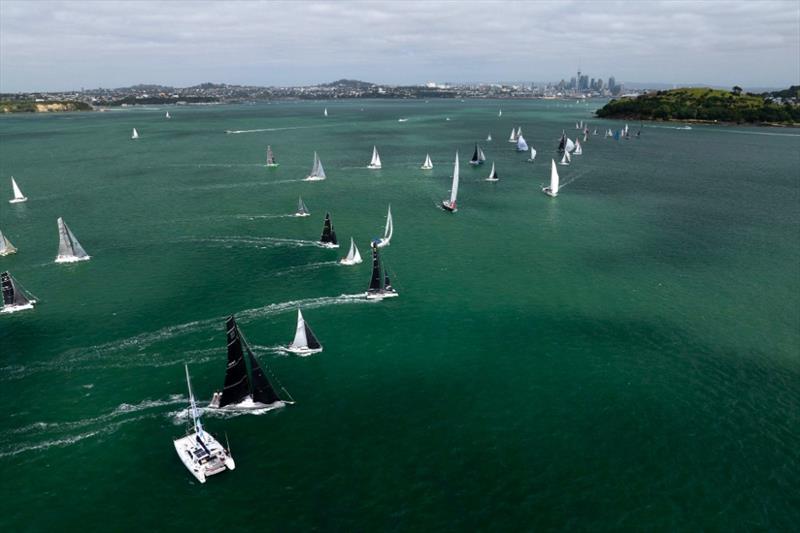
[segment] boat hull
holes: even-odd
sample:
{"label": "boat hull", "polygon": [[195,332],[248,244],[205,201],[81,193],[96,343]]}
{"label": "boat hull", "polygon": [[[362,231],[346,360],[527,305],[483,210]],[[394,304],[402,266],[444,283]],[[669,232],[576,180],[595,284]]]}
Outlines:
{"label": "boat hull", "polygon": [[390,298],[400,296],[396,291],[381,291],[379,292],[366,292],[365,295],[366,299],[371,300],[381,300],[386,298]]}
{"label": "boat hull", "polygon": [[16,253],[16,249],[11,249],[13,250],[8,250],[1,252],[0,253],[0,257],[7,256]]}
{"label": "boat hull", "polygon": [[433,168],[433,166],[426,166],[424,165],[420,167],[420,169],[425,170],[432,170]]}
{"label": "boat hull", "polygon": [[376,241],[374,241],[376,246],[379,248],[387,247],[390,243],[390,239],[383,239],[383,238]]}
{"label": "boat hull", "polygon": [[371,164],[367,166],[368,169],[373,170],[379,170],[383,167],[380,165],[371,165]]}
{"label": "boat hull", "polygon": [[456,207],[450,205],[449,201],[445,200],[441,202],[441,206],[443,210],[453,213],[457,211]]}
{"label": "boat hull", "polygon": [[199,447],[196,440],[197,434],[193,433],[173,441],[174,447],[181,461],[190,473],[201,483],[205,483],[208,476],[214,475],[222,472],[226,470],[235,470],[235,463],[233,459],[218,441],[205,432],[204,437],[204,442],[206,449],[212,453],[202,460],[197,460],[193,452]]}
{"label": "boat hull", "polygon": [[66,256],[57,256],[54,262],[60,264],[74,263],[79,262],[86,261],[90,260],[91,256],[82,257]]}
{"label": "boat hull", "polygon": [[256,402],[250,397],[236,404],[229,404],[219,408],[219,398],[221,397],[221,393],[215,393],[211,401],[206,409],[214,411],[227,412],[243,412],[260,410],[267,411],[282,408],[286,406],[288,402],[281,400],[268,404],[264,404],[260,402]]}
{"label": "boat hull", "polygon": [[339,244],[318,242],[317,245],[324,248],[335,249],[339,248]]}
{"label": "boat hull", "polygon": [[325,177],[315,176],[308,176],[303,180],[306,181],[321,181],[326,179]]}
{"label": "boat hull", "polygon": [[485,181],[492,182],[496,182],[500,180],[496,178],[495,178],[486,178]]}
{"label": "boat hull", "polygon": [[16,198],[9,200],[9,203],[13,204],[18,203],[22,203],[27,201],[28,199],[27,197],[24,197],[20,198]]}
{"label": "boat hull", "polygon": [[310,216],[310,213],[295,213],[294,216],[297,217],[306,217]]}
{"label": "boat hull", "polygon": [[554,198],[557,196],[557,191],[555,194],[550,187],[544,187],[543,189],[542,187],[542,192],[547,195]]}
{"label": "boat hull", "polygon": [[321,347],[317,349],[303,348],[296,348],[289,346],[284,349],[288,352],[301,357],[306,357],[323,351],[323,348]]}
{"label": "boat hull", "polygon": [[272,163],[274,164],[266,164],[266,167],[269,168],[275,168],[280,166],[280,164],[276,163]]}
{"label": "boat hull", "polygon": [[33,309],[37,301],[32,300],[28,303],[23,305],[18,305],[4,306],[0,309],[0,313],[9,314],[21,311]]}
{"label": "boat hull", "polygon": [[471,165],[476,166],[484,164],[484,161],[472,161],[472,160],[468,163]]}
{"label": "boat hull", "polygon": [[363,262],[363,260],[357,260],[359,261],[353,260],[349,260],[345,258],[344,258],[339,261],[340,265],[347,266],[351,266],[359,264]]}

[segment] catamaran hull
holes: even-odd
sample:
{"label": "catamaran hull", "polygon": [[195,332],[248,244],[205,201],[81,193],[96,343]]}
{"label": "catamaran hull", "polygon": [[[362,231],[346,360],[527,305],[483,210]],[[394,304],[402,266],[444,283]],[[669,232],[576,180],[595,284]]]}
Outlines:
{"label": "catamaran hull", "polygon": [[235,470],[235,463],[233,459],[222,447],[215,439],[211,438],[206,434],[207,438],[210,442],[206,442],[206,447],[214,451],[214,457],[205,463],[201,463],[195,462],[192,450],[197,446],[196,441],[196,434],[192,434],[181,438],[174,440],[174,446],[179,457],[186,468],[200,483],[205,483],[208,476],[217,474],[227,469],[230,470]]}
{"label": "catamaran hull", "polygon": [[24,197],[20,198],[16,198],[9,200],[9,203],[13,204],[16,203],[22,203],[27,201],[28,199],[27,197]]}
{"label": "catamaran hull", "polygon": [[37,301],[33,300],[28,303],[21,305],[16,305],[4,306],[1,310],[0,308],[0,313],[8,314],[26,310],[33,309]]}
{"label": "catamaran hull", "polygon": [[74,263],[84,261],[88,261],[92,256],[79,257],[71,256],[58,256],[54,262],[59,264],[70,263]]}
{"label": "catamaran hull", "polygon": [[557,196],[557,191],[555,194],[550,187],[545,187],[542,189],[542,193],[543,192],[547,195],[554,198]]}

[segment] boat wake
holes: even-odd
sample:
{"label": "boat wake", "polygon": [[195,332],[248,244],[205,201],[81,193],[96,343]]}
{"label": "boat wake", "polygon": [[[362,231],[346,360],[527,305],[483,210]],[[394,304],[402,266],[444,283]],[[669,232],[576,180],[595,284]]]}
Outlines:
{"label": "boat wake", "polygon": [[216,190],[243,187],[256,187],[272,185],[276,185],[290,183],[296,183],[306,181],[303,179],[287,179],[283,180],[261,181],[254,181],[234,183],[220,183],[204,185],[176,187],[174,190],[189,191]]}
{"label": "boat wake", "polygon": [[194,238],[191,237],[180,240],[183,242],[205,243],[213,245],[221,245],[228,248],[238,246],[249,246],[258,248],[281,247],[318,247],[317,241],[271,237],[233,236],[226,236],[224,237]]}
{"label": "boat wake", "polygon": [[559,189],[560,190],[577,180],[583,177],[588,174],[588,170],[584,170],[578,173],[569,180],[565,182],[560,184]]}
{"label": "boat wake", "polygon": [[323,261],[325,262],[308,263],[310,264],[300,265],[277,271],[272,274],[275,276],[283,276],[298,272],[304,272],[318,269],[327,266],[335,266],[339,265],[339,261]]}
{"label": "boat wake", "polygon": [[228,134],[244,134],[248,133],[269,132],[285,131],[289,130],[308,129],[327,128],[336,126],[336,124],[330,124],[326,125],[304,126],[285,127],[273,128],[265,128],[245,130],[226,130],[225,133]]}

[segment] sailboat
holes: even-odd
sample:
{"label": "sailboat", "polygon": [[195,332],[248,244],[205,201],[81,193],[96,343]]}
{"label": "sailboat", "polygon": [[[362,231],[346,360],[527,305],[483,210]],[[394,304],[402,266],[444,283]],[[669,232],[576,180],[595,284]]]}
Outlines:
{"label": "sailboat", "polygon": [[310,216],[310,213],[307,207],[304,202],[303,203],[302,197],[299,197],[297,210],[295,214],[296,217],[305,217]]}
{"label": "sailboat", "polygon": [[12,313],[33,308],[37,301],[12,277],[8,271],[0,273],[0,286],[2,287],[3,305],[0,313]]}
{"label": "sailboat", "polygon": [[240,331],[234,317],[230,316],[226,321],[227,349],[228,359],[223,389],[214,393],[208,409],[237,410],[272,409],[295,403],[283,388],[283,392],[290,398],[286,401],[280,397],[262,369],[249,346]]}
{"label": "sailboat", "polygon": [[551,159],[551,174],[550,185],[541,189],[544,193],[552,197],[556,197],[558,193],[559,187],[559,177],[556,166],[555,161]]}
{"label": "sailboat", "polygon": [[492,140],[492,136],[490,132],[487,136],[486,140],[487,142],[491,142]]}
{"label": "sailboat", "polygon": [[311,172],[305,179],[305,181],[320,181],[326,179],[326,176],[320,159],[315,150],[314,155],[314,160]]}
{"label": "sailboat", "polygon": [[535,148],[531,147],[530,150],[530,158],[527,160],[530,162],[534,162],[537,154],[537,150],[536,152]]}
{"label": "sailboat", "polygon": [[336,235],[335,231],[334,231],[330,215],[330,213],[326,213],[323,230],[319,242],[323,247],[330,248],[338,248],[339,246]]}
{"label": "sailboat", "polygon": [[6,236],[0,230],[0,256],[6,256],[17,252],[17,248],[13,246]]}
{"label": "sailboat", "polygon": [[351,236],[351,244],[347,256],[341,259],[339,263],[346,266],[350,266],[362,263],[362,259],[359,251],[355,243],[353,238]]}
{"label": "sailboat", "polygon": [[367,168],[370,169],[381,169],[382,167],[380,157],[375,145],[373,148],[372,158],[370,163]]}
{"label": "sailboat", "polygon": [[459,168],[458,151],[456,154],[453,173],[453,179],[451,189],[450,200],[442,200],[441,204],[443,209],[450,212],[457,212],[456,202],[458,189],[459,177]]}
{"label": "sailboat", "polygon": [[580,129],[579,123],[577,121],[575,124],[575,128],[576,130]]}
{"label": "sailboat", "polygon": [[513,126],[509,137],[508,142],[512,143],[516,143],[517,138],[516,137],[516,132]]}
{"label": "sailboat", "polygon": [[499,177],[495,169],[495,164],[493,161],[492,165],[491,170],[486,180],[492,182],[499,181]]}
{"label": "sailboat", "polygon": [[165,118],[167,119],[171,119],[171,117],[169,112],[168,110],[165,114]]}
{"label": "sailboat", "polygon": [[319,342],[313,332],[304,319],[300,309],[298,309],[296,332],[293,342],[285,350],[300,356],[306,356],[323,351],[323,347]]}
{"label": "sailboat", "polygon": [[570,164],[571,160],[570,152],[566,149],[563,153],[562,159],[558,164],[566,166]]}
{"label": "sailboat", "polygon": [[481,148],[476,144],[472,159],[468,162],[472,165],[480,165],[484,163],[486,159],[484,154]]}
{"label": "sailboat", "polygon": [[597,136],[598,134],[598,129],[596,128],[594,128],[592,135]]}
{"label": "sailboat", "polygon": [[235,464],[229,449],[224,448],[213,436],[205,431],[200,421],[200,415],[193,395],[187,364],[185,370],[189,395],[189,406],[188,410],[191,423],[187,430],[186,435],[173,441],[175,449],[184,465],[200,483],[205,483],[207,477],[228,470],[235,470]]}
{"label": "sailboat", "polygon": [[86,252],[77,240],[74,235],[60,216],[57,220],[59,235],[59,243],[58,254],[55,260],[56,263],[70,263],[89,260],[90,256]]}
{"label": "sailboat", "polygon": [[525,152],[528,150],[528,146],[523,136],[521,134],[518,136],[516,150],[519,152]]}
{"label": "sailboat", "polygon": [[576,155],[582,155],[582,147],[580,143],[580,140],[576,139],[575,144],[575,148],[573,154]]}
{"label": "sailboat", "polygon": [[424,163],[423,164],[420,168],[424,170],[430,170],[434,167],[429,154],[426,154],[426,158]]}
{"label": "sailboat", "polygon": [[324,110],[324,116],[327,117],[328,115],[328,111],[326,107]]}
{"label": "sailboat", "polygon": [[575,149],[575,145],[573,141],[571,139],[567,139],[565,145],[565,151],[569,153],[570,152],[571,152]]}
{"label": "sailboat", "polygon": [[372,248],[373,264],[373,268],[369,287],[365,295],[367,299],[374,299],[379,300],[384,298],[395,297],[399,295],[391,285],[388,274],[382,266],[379,256],[378,248],[374,242]]}
{"label": "sailboat", "polygon": [[276,160],[273,152],[270,145],[267,146],[266,159],[266,166],[269,167],[278,167],[279,165]]}
{"label": "sailboat", "polygon": [[564,132],[562,130],[562,135],[559,140],[559,144],[557,149],[559,153],[565,151],[567,138]]}
{"label": "sailboat", "polygon": [[138,139],[139,137],[139,135],[135,127],[134,129],[133,127],[132,132],[131,139]]}
{"label": "sailboat", "polygon": [[502,117],[502,110],[501,108],[498,112],[498,117]]}
{"label": "sailboat", "polygon": [[389,206],[387,214],[386,225],[385,224],[384,236],[376,241],[378,247],[384,247],[389,245],[393,234],[393,221],[391,211],[391,206]]}
{"label": "sailboat", "polygon": [[16,182],[12,176],[11,181],[14,197],[10,201],[9,199],[9,203],[21,203],[27,201],[27,197],[24,196]]}

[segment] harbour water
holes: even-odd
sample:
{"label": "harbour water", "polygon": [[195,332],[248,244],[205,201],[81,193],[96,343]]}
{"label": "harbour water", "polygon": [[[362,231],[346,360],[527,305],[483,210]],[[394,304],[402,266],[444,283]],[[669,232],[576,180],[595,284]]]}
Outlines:
{"label": "harbour water", "polygon": [[[107,112],[0,116],[0,228],[20,251],[0,264],[41,300],[35,310],[0,316],[0,509],[3,531],[74,530],[102,524],[114,530],[474,530],[789,530],[800,521],[800,134],[797,130],[718,126],[643,125],[641,137],[617,141],[592,135],[569,167],[559,167],[563,189],[556,200],[541,194],[562,128],[574,139],[577,120],[603,131],[623,124],[592,119],[593,104],[552,101],[352,101],[187,107],[141,108]],[[180,463],[171,443],[184,430],[186,394],[182,365],[188,362],[196,395],[205,402],[222,384],[226,364],[224,317],[233,313],[261,361],[298,403],[260,416],[204,416],[207,429],[230,442],[238,468],[198,484]],[[358,297],[369,283],[369,240],[382,234],[388,204],[394,215],[395,237],[382,253],[400,297],[372,304]],[[292,341],[298,306],[326,349],[307,359],[282,355],[275,349]],[[62,216],[93,259],[74,265],[55,265],[58,217]],[[456,149],[462,160],[458,213],[447,214],[436,206],[447,196]],[[342,246],[338,251],[313,246],[328,210]],[[534,164],[505,140],[517,125],[539,154]],[[353,268],[338,265],[353,235],[366,262]],[[329,179],[304,183],[316,149]],[[465,164],[479,141],[489,161],[477,169]],[[30,201],[10,206],[12,174]],[[374,144],[380,151],[383,170],[366,170]],[[313,216],[290,217],[301,194]],[[266,145],[271,145],[281,167],[265,168]],[[483,181],[495,161],[500,182]],[[435,169],[418,170],[429,151]]]}

